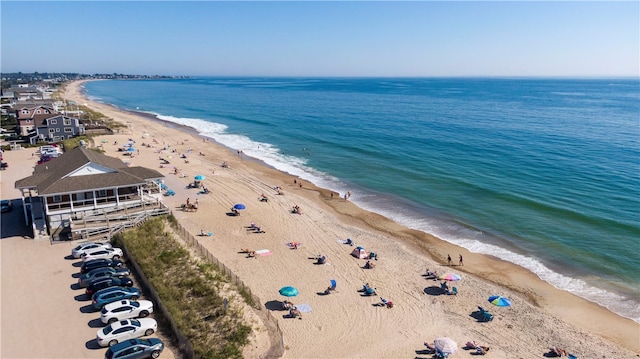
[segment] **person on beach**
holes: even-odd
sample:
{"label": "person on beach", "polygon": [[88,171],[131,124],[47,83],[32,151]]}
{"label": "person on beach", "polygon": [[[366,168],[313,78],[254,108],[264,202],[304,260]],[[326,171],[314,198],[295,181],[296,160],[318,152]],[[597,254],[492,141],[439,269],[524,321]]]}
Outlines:
{"label": "person on beach", "polygon": [[459,266],[463,266],[463,258],[461,254],[459,254]]}
{"label": "person on beach", "polygon": [[451,266],[451,263],[452,259],[450,255],[448,253],[447,258],[448,266]]}

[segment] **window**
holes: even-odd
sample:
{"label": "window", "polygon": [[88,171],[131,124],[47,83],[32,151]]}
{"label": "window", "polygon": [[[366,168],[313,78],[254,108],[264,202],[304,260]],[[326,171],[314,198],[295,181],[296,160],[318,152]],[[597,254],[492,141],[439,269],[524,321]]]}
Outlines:
{"label": "window", "polygon": [[66,133],[73,133],[73,129],[71,128],[65,128],[64,131]]}
{"label": "window", "polygon": [[66,118],[64,119],[63,120],[63,124],[66,125],[71,125],[71,119]]}
{"label": "window", "polygon": [[56,128],[55,130],[56,132],[60,132],[60,128]]}
{"label": "window", "polygon": [[57,124],[57,120],[55,119],[51,119],[50,122],[50,124]]}
{"label": "window", "polygon": [[62,199],[61,195],[54,195],[53,198],[53,202],[56,203],[61,202],[62,200]]}
{"label": "window", "polygon": [[51,128],[49,129],[49,133],[54,133],[55,131],[55,129]]}
{"label": "window", "polygon": [[107,191],[105,190],[99,190],[98,192],[98,196],[101,197],[106,197],[107,195]]}
{"label": "window", "polygon": [[39,108],[36,112],[37,114],[41,114],[41,110]]}
{"label": "window", "polygon": [[31,121],[32,120],[28,119],[26,121],[27,124],[31,123]]}

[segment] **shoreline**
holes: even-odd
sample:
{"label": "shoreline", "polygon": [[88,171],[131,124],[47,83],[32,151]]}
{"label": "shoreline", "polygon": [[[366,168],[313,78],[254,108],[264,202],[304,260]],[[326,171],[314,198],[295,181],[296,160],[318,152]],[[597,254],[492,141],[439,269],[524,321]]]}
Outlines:
{"label": "shoreline", "polygon": [[[397,245],[404,247],[427,265],[445,267],[447,253],[457,259],[458,252],[464,256],[465,267],[455,266],[455,270],[465,273],[481,281],[487,281],[515,291],[529,303],[540,308],[550,316],[552,321],[557,318],[623,346],[636,353],[640,352],[640,345],[638,341],[638,323],[618,315],[601,306],[554,287],[539,278],[531,272],[514,264],[490,256],[474,253],[426,233],[404,227],[383,216],[362,209],[348,201],[330,200],[330,191],[305,182],[304,191],[295,191],[295,194],[334,214],[344,223],[398,242]],[[133,134],[140,131],[133,127],[141,127],[150,133],[157,132],[157,128],[153,129],[145,122],[162,123],[190,136],[203,139],[194,128],[162,120],[151,114],[120,109],[113,105],[100,103],[90,100],[79,90],[85,81],[68,83],[62,96],[79,95],[89,107],[117,120],[118,114],[127,114],[138,117],[126,126]],[[240,167],[245,167],[250,174],[281,181],[289,186],[293,176],[279,171],[257,159],[236,163]],[[215,147],[216,153],[227,153],[227,157],[234,156],[232,150],[208,138],[206,146]],[[419,268],[411,268],[411,272],[424,273],[424,265]],[[422,339],[416,338],[415,342],[420,344]],[[604,329],[602,323],[609,323]],[[285,187],[286,192],[292,191]],[[548,343],[549,347],[555,343]]]}

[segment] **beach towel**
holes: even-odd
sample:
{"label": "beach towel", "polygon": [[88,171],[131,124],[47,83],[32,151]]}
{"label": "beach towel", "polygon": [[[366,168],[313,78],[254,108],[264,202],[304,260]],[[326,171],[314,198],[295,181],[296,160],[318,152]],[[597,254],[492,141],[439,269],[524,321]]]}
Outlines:
{"label": "beach towel", "polygon": [[263,249],[255,251],[256,255],[263,256],[267,256],[273,254],[270,250],[266,249]]}
{"label": "beach towel", "polygon": [[307,313],[312,312],[312,310],[310,304],[299,304],[295,307],[302,313]]}

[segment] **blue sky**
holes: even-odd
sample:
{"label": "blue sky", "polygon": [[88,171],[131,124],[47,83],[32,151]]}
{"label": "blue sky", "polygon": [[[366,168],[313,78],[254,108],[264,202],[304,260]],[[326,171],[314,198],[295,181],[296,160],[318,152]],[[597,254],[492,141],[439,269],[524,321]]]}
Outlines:
{"label": "blue sky", "polygon": [[1,5],[1,72],[57,72],[235,76],[594,76],[640,76],[640,6],[638,1],[600,2],[522,2],[518,1],[500,2],[367,2],[309,2],[227,2],[207,1],[185,2],[152,1],[120,2],[71,1],[63,2],[31,2],[2,0]]}

